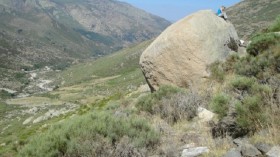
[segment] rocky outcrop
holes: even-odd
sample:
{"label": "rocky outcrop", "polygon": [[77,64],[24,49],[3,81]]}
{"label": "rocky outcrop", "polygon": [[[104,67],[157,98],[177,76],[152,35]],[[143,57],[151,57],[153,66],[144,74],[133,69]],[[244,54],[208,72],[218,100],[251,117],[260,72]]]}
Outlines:
{"label": "rocky outcrop", "polygon": [[254,145],[250,144],[250,143],[247,138],[238,138],[231,141],[238,147],[234,148],[233,148],[226,153],[223,157],[264,157],[262,156],[269,157],[279,157],[280,155],[280,147],[278,146],[274,146],[273,148],[271,144],[263,143],[258,143]]}
{"label": "rocky outcrop", "polygon": [[160,85],[167,84],[172,84],[183,87],[201,84],[205,78],[207,78],[210,74],[207,69],[208,65],[218,60],[223,60],[233,51],[238,51],[238,46],[237,42],[238,38],[237,34],[232,24],[223,20],[224,19],[217,17],[212,11],[206,10],[204,11],[200,11],[185,18],[172,25],[163,32],[143,53],[140,59],[141,68],[152,91],[158,89]]}
{"label": "rocky outcrop", "polygon": [[280,147],[278,146],[274,146],[266,155],[269,157],[279,157],[280,155]]}

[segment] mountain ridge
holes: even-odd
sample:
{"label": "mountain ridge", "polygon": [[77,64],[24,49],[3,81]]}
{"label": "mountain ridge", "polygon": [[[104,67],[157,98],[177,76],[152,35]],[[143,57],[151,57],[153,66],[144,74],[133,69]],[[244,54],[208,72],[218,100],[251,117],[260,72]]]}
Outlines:
{"label": "mountain ridge", "polygon": [[[73,0],[69,1],[63,0],[2,0],[0,3],[0,20],[4,22],[0,22],[0,39],[1,61],[0,70],[2,74],[0,84],[1,87],[14,88],[13,81],[14,75],[18,74],[24,77],[24,73],[20,69],[29,70],[45,67],[46,65],[51,66],[55,69],[63,69],[72,64],[109,54],[132,44],[151,39],[158,35],[162,30],[170,24],[167,20],[150,14],[134,7],[126,3],[110,0],[93,0],[83,1]],[[18,82],[17,89],[27,82]]]}

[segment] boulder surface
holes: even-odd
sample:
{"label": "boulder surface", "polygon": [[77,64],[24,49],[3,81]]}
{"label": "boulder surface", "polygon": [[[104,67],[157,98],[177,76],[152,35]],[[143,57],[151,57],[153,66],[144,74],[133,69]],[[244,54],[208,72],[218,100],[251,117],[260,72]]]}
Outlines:
{"label": "boulder surface", "polygon": [[210,76],[209,67],[210,64],[218,60],[223,60],[233,51],[238,52],[238,43],[239,39],[234,27],[231,23],[226,21],[221,18],[216,16],[211,10],[204,10],[190,15],[170,26],[142,53],[140,60],[140,66],[151,89],[153,91],[158,89],[160,85],[176,85],[182,87],[194,86],[199,85],[208,77]]}

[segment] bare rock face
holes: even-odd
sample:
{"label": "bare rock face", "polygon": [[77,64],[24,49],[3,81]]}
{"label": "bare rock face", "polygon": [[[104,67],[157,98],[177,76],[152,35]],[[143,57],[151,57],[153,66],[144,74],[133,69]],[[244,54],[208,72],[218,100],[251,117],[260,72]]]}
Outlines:
{"label": "bare rock face", "polygon": [[172,84],[183,87],[200,85],[210,74],[207,68],[210,64],[218,60],[223,60],[233,51],[238,52],[238,43],[239,39],[234,27],[231,23],[224,20],[218,17],[210,10],[205,10],[192,14],[172,25],[163,32],[143,53],[140,59],[140,65],[147,81],[152,91],[157,90],[160,85]]}

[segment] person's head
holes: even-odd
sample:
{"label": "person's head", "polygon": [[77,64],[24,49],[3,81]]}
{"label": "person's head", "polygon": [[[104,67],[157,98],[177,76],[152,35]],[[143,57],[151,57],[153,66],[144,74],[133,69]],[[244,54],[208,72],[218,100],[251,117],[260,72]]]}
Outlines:
{"label": "person's head", "polygon": [[225,6],[221,6],[221,10],[225,10],[227,8]]}

